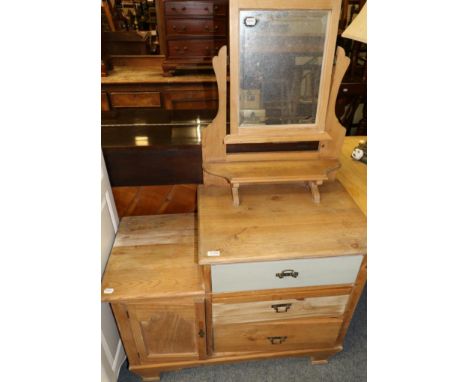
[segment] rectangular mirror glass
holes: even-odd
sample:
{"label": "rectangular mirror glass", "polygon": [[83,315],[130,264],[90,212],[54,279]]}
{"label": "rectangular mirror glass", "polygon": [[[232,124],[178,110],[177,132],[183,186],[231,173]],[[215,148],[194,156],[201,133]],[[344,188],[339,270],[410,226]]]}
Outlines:
{"label": "rectangular mirror glass", "polygon": [[240,29],[239,40],[239,127],[249,127],[255,125],[307,125],[315,124],[319,94],[319,90],[329,11],[313,10],[284,10],[272,11],[260,10],[256,11],[241,10],[239,21]]}

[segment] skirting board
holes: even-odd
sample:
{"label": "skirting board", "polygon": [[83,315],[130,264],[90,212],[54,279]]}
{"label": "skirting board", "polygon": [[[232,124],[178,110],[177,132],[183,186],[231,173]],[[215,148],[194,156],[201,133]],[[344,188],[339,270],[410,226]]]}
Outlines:
{"label": "skirting board", "polygon": [[119,340],[116,351],[114,357],[111,351],[102,331],[101,332],[101,345],[106,359],[100,362],[107,362],[113,372],[112,381],[109,382],[117,382],[118,378],[121,367],[126,358],[122,342]]}

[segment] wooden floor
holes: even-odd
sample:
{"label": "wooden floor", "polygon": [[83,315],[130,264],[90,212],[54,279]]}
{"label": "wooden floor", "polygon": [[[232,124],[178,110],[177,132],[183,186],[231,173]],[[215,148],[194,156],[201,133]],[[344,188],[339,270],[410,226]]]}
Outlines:
{"label": "wooden floor", "polygon": [[144,186],[140,187],[113,187],[112,189],[119,217],[132,216],[178,213],[195,212],[196,208],[196,197],[197,185],[193,184],[185,185]]}

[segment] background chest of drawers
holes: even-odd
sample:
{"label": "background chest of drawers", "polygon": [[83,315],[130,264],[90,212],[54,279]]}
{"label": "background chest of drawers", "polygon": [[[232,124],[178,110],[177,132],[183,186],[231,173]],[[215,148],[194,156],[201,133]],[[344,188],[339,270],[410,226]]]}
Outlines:
{"label": "background chest of drawers", "polygon": [[157,380],[161,371],[211,364],[284,356],[309,355],[314,363],[325,363],[330,356],[342,350],[343,340],[366,279],[366,226],[365,217],[341,185],[335,182],[323,186],[321,204],[312,203],[308,190],[301,185],[245,186],[241,206],[233,207],[229,187],[198,186],[198,214],[185,214],[133,217],[123,218],[102,282],[102,300],[111,303],[129,361],[130,369],[147,380]]}
{"label": "background chest of drawers", "polygon": [[166,76],[172,75],[177,68],[188,68],[211,67],[211,60],[222,46],[228,44],[228,0],[220,0],[186,1],[180,0],[164,0],[159,2],[159,32],[161,36],[162,52],[166,57],[162,67]]}

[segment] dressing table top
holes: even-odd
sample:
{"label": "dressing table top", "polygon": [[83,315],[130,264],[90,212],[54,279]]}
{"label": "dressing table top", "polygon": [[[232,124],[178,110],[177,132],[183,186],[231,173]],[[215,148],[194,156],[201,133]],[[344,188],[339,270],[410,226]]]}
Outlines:
{"label": "dressing table top", "polygon": [[303,184],[247,185],[242,187],[241,202],[238,207],[233,206],[230,187],[200,185],[198,189],[198,225],[199,237],[198,258],[199,264],[215,264],[264,261],[358,254],[366,253],[366,217],[340,183],[335,181],[323,185],[321,189],[321,203],[314,203],[309,190]]}

